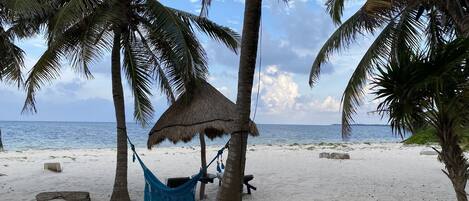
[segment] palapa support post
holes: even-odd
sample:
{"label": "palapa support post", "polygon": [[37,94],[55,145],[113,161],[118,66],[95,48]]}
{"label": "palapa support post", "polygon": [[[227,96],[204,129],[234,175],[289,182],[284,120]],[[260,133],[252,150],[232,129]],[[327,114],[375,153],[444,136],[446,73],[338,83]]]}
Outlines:
{"label": "palapa support post", "polygon": [[[200,140],[201,154],[201,162],[202,168],[204,168],[205,169],[207,165],[206,158],[206,152],[205,135],[202,133],[200,133],[199,136]],[[200,200],[203,200],[205,197],[205,185],[202,181],[200,188],[200,195],[199,193]],[[203,176],[203,177],[207,177],[207,173],[205,172]]]}
{"label": "palapa support post", "polygon": [[2,140],[2,133],[0,128],[0,152],[4,151]]}

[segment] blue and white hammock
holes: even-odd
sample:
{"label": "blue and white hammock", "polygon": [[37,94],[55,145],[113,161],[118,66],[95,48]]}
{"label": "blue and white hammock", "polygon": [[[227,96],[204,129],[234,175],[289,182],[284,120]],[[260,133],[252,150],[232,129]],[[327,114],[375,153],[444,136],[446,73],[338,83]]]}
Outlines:
{"label": "blue and white hammock", "polygon": [[136,158],[143,169],[145,181],[144,197],[144,201],[195,201],[195,194],[196,186],[198,182],[206,172],[207,168],[217,159],[221,156],[226,146],[219,150],[217,154],[205,168],[201,168],[198,174],[194,176],[188,181],[182,185],[174,188],[169,187],[163,183],[148,169],[139,156],[135,150],[135,147],[132,143],[129,138],[127,138],[133,152],[133,159],[134,163]]}

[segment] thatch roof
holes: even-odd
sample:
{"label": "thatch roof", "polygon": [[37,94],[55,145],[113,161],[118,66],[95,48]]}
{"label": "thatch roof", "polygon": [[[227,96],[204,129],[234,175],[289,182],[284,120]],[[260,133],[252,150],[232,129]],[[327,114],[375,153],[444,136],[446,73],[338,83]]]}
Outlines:
{"label": "thatch roof", "polygon": [[[204,82],[192,92],[190,102],[184,101],[183,98],[180,98],[167,109],[153,127],[150,132],[147,144],[148,148],[160,143],[166,139],[175,143],[180,141],[187,142],[191,140],[196,134],[204,134],[211,139],[236,132],[235,126],[236,112],[236,105],[208,83]],[[250,121],[250,128],[249,132],[253,136],[259,135],[257,128],[254,122]]]}

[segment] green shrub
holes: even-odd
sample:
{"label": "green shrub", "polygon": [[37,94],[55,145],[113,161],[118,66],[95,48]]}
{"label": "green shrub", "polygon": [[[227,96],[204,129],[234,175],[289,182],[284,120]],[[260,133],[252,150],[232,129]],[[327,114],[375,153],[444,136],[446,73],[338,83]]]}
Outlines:
{"label": "green shrub", "polygon": [[433,128],[426,128],[418,131],[414,134],[412,135],[404,141],[404,144],[420,144],[418,145],[431,144],[438,143],[438,139],[436,135],[436,130]]}
{"label": "green shrub", "polygon": [[[438,139],[436,135],[436,130],[433,128],[426,128],[418,131],[403,142],[405,144],[419,144],[417,145],[433,144],[438,143]],[[460,146],[465,150],[469,150],[469,129],[465,129],[461,131],[462,136],[460,140]]]}

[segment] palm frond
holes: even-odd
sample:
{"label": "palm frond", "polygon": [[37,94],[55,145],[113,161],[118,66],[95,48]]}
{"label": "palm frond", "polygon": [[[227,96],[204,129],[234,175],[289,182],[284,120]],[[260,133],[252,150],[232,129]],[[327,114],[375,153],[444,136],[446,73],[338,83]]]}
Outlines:
{"label": "palm frond", "polygon": [[101,19],[106,17],[106,13],[102,14],[98,12],[85,18],[77,25],[79,28],[73,37],[76,37],[76,44],[70,47],[65,53],[67,58],[72,62],[72,68],[74,68],[76,73],[83,74],[87,78],[93,78],[89,69],[89,64],[94,63],[102,58],[105,53],[111,49],[112,43],[112,34],[107,19]]}
{"label": "palm frond", "polygon": [[[151,71],[155,80],[157,81],[159,87],[161,92],[165,94],[167,98],[169,103],[174,103],[176,99],[173,91],[172,84],[169,79],[166,72],[163,69],[161,65],[162,64],[161,59],[153,52],[158,52],[155,50],[153,50],[146,40],[143,34],[137,29],[138,30],[136,30],[140,37],[140,39],[147,53],[150,57],[149,62],[153,67]],[[161,50],[160,48],[160,51],[168,51],[166,50]],[[170,51],[172,50],[167,50]]]}
{"label": "palm frond", "polygon": [[23,81],[21,71],[24,65],[24,52],[17,46],[13,43],[13,39],[8,33],[8,31],[5,31],[1,25],[0,28],[0,56],[1,54],[0,61],[0,81],[5,81],[8,83],[15,83],[19,88]]}
{"label": "palm frond", "polygon": [[383,117],[387,115],[391,127],[394,132],[402,136],[403,136],[406,130],[415,130],[421,123],[419,122],[424,122],[426,106],[431,105],[425,98],[427,92],[416,87],[425,75],[421,74],[418,69],[423,68],[424,64],[423,62],[424,58],[420,55],[415,55],[411,52],[405,52],[399,55],[399,60],[394,60],[385,66],[377,69],[379,70],[373,82],[374,93],[377,99],[383,100],[378,105],[378,111]]}
{"label": "palm frond", "polygon": [[385,24],[384,18],[379,17],[370,15],[365,12],[364,7],[363,7],[358,11],[346,21],[333,33],[320,50],[316,57],[311,70],[309,83],[312,87],[318,79],[321,71],[321,65],[329,60],[329,57],[336,52],[341,50],[343,48],[347,48],[351,43],[355,41],[358,35],[365,33],[374,33],[376,29],[380,27],[384,22]]}
{"label": "palm frond", "polygon": [[16,17],[20,17],[36,15],[42,12],[46,5],[37,0],[0,0],[0,5],[2,6],[3,14],[4,12],[6,18],[10,19],[10,20],[15,18]]}
{"label": "palm frond", "polygon": [[[157,1],[147,1],[144,18],[140,20],[147,31],[148,41],[155,47],[168,45],[172,49],[171,54],[172,61],[167,60],[173,63],[173,69],[177,76],[175,89],[178,93],[182,93],[192,86],[192,82],[205,79],[207,74],[206,53],[193,33],[177,15],[166,7]],[[161,38],[172,39],[162,43]]]}
{"label": "palm frond", "polygon": [[22,111],[25,112],[37,112],[35,98],[37,92],[41,87],[47,83],[49,83],[53,80],[58,78],[60,74],[60,68],[61,48],[57,47],[49,47],[43,54],[32,68],[25,82],[26,94],[26,99]]}
{"label": "palm frond", "polygon": [[[75,58],[75,64],[78,65],[83,64],[83,66],[75,68],[78,73],[83,73],[86,77],[91,78],[92,76],[88,68],[86,62],[93,57],[87,57],[94,54],[88,53],[83,51],[83,47],[88,47],[90,42],[89,38],[84,38],[82,34],[84,30],[84,24],[77,24],[67,30],[52,42],[30,71],[27,79],[25,83],[26,93],[27,91],[26,98],[23,108],[23,112],[37,112],[35,105],[35,96],[38,90],[44,85],[59,77],[61,69],[61,59],[70,58]],[[99,49],[103,47],[104,41],[103,43],[97,44],[92,51],[101,51]],[[84,57],[86,58],[77,59],[80,57]],[[92,50],[84,50],[88,52]],[[83,62],[76,62],[81,61]]]}
{"label": "palm frond", "polygon": [[325,4],[330,15],[332,19],[335,24],[340,24],[342,23],[341,19],[343,14],[344,4],[345,3],[344,0],[327,0],[326,4]]}
{"label": "palm frond", "polygon": [[186,26],[191,27],[191,23],[198,27],[196,28],[206,34],[213,39],[224,44],[233,51],[236,53],[240,43],[240,35],[231,29],[227,27],[221,26],[211,21],[206,18],[200,17],[187,12],[175,9],[169,8],[171,10],[178,16],[182,18],[182,21],[186,23]]}
{"label": "palm frond", "polygon": [[409,51],[414,52],[420,49],[421,44],[421,40],[420,33],[425,30],[423,23],[417,19],[418,10],[412,7],[408,7],[403,10],[396,25],[396,33],[392,43],[392,50],[391,59],[396,59],[400,56],[397,55],[404,53],[405,51]]}
{"label": "palm frond", "polygon": [[61,8],[54,16],[52,27],[54,29],[49,32],[52,37],[60,35],[63,32],[83,19],[95,9],[99,5],[104,2],[101,0],[70,0],[61,7]]}
{"label": "palm frond", "polygon": [[125,74],[134,97],[134,118],[140,123],[144,126],[148,124],[152,117],[153,113],[153,107],[150,100],[152,79],[150,73],[149,58],[150,58],[141,41],[137,39],[134,34],[130,33],[124,34],[123,47],[124,57],[123,62],[123,66]]}
{"label": "palm frond", "polygon": [[202,7],[200,13],[200,17],[206,17],[208,16],[208,12],[209,8],[211,5],[212,0],[202,0]]}
{"label": "palm frond", "polygon": [[394,22],[390,22],[380,33],[362,58],[352,75],[342,96],[342,134],[343,138],[347,138],[351,131],[351,124],[353,121],[353,116],[356,112],[356,108],[360,106],[363,102],[363,97],[364,93],[363,90],[366,85],[368,77],[372,72],[376,66],[385,64],[386,60],[389,56],[395,31],[396,31]]}

